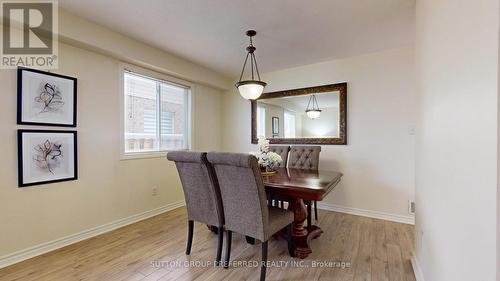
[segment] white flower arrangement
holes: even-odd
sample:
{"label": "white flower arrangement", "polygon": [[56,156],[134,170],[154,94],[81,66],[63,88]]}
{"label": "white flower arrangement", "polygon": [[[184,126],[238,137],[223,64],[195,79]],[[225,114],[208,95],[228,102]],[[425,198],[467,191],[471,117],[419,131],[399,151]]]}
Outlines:
{"label": "white flower arrangement", "polygon": [[258,148],[259,148],[257,152],[251,152],[251,154],[257,157],[259,165],[264,168],[268,172],[274,171],[275,166],[283,161],[280,155],[274,152],[269,151],[269,140],[268,140],[264,138],[259,138],[258,141]]}

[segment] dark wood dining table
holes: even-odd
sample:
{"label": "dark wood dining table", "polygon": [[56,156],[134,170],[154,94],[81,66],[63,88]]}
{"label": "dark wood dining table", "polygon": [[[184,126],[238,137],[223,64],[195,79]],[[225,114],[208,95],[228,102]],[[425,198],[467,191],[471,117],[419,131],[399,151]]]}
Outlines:
{"label": "dark wood dining table", "polygon": [[295,257],[305,258],[313,252],[309,246],[310,240],[319,237],[323,232],[320,227],[316,225],[304,226],[304,222],[306,221],[308,214],[305,202],[322,201],[329,192],[340,182],[342,175],[340,172],[323,170],[310,170],[290,168],[277,168],[277,173],[273,175],[263,176],[266,192],[272,195],[276,195],[280,198],[285,198],[289,203],[288,209],[294,213],[294,218],[292,232]]}

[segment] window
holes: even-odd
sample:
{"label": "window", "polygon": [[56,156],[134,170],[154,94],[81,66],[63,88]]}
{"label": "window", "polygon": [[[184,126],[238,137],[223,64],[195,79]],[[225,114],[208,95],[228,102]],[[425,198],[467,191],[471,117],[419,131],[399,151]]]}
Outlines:
{"label": "window", "polygon": [[265,125],[265,116],[266,118],[265,108],[260,106],[258,106],[257,109],[257,121],[258,119],[257,126],[257,137],[264,137],[266,136],[265,131],[266,130]]}
{"label": "window", "polygon": [[141,155],[172,150],[178,150],[189,149],[189,110],[190,88],[182,85],[141,74],[129,71],[125,71],[123,75],[124,81],[124,146],[123,151],[126,156],[131,155]]}
{"label": "window", "polygon": [[286,111],[284,113],[284,137],[287,138],[287,137],[291,138],[295,138],[296,136],[296,126],[295,113]]}

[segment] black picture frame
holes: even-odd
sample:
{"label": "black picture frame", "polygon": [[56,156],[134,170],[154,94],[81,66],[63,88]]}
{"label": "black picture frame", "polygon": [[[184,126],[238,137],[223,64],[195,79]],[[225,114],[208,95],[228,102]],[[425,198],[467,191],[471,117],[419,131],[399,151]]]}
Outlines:
{"label": "black picture frame", "polygon": [[273,137],[279,135],[279,117],[272,117],[272,133]]}
{"label": "black picture frame", "polygon": [[[60,182],[78,180],[78,166],[77,131],[71,130],[45,130],[23,129],[18,129],[17,133],[18,149],[18,187],[24,187],[36,185],[40,185]],[[65,178],[60,178],[52,180],[48,180],[33,182],[24,182],[24,162],[25,152],[23,148],[23,139],[25,135],[31,133],[59,134],[71,134],[73,137],[73,149],[71,150],[73,154],[73,176]]]}
{"label": "black picture frame", "polygon": [[[22,67],[17,68],[17,125],[29,125],[46,126],[69,127],[77,127],[77,78],[72,77],[54,73],[33,69]],[[63,79],[69,80],[73,82],[73,99],[72,105],[68,108],[71,108],[73,112],[72,117],[72,123],[61,123],[45,122],[27,121],[23,120],[23,80],[23,76],[25,72],[30,72]]]}

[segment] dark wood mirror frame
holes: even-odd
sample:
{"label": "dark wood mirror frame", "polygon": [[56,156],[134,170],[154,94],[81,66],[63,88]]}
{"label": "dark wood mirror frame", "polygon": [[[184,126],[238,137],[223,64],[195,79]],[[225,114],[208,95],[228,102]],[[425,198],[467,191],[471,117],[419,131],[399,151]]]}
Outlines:
{"label": "dark wood mirror frame", "polygon": [[339,137],[335,138],[269,138],[270,144],[309,144],[332,145],[347,145],[347,82],[318,86],[280,91],[264,93],[256,100],[251,100],[251,123],[252,125],[251,140],[253,144],[258,144],[257,133],[257,100],[294,96],[305,95],[316,93],[320,93],[338,91],[339,93]]}

